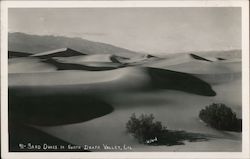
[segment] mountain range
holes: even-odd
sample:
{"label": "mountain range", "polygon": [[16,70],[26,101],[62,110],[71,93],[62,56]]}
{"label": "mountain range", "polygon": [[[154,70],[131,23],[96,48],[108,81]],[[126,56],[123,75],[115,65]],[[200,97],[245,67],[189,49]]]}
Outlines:
{"label": "mountain range", "polygon": [[60,48],[71,48],[75,50],[84,54],[111,54],[120,56],[125,57],[138,56],[142,56],[142,54],[126,49],[118,47],[108,44],[86,40],[81,38],[75,38],[59,36],[45,36],[33,35],[17,32],[13,33],[9,33],[8,36],[8,47],[9,51],[14,51],[31,53],[33,54],[50,51],[53,50]]}

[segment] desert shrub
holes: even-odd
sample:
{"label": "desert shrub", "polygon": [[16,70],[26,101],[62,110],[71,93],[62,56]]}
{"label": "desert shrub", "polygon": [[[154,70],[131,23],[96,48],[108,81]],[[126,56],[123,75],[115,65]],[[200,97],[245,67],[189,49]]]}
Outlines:
{"label": "desert shrub", "polygon": [[218,103],[214,103],[210,105],[205,107],[205,109],[202,109],[199,114],[199,118],[212,127],[213,127],[220,130],[235,131],[242,131],[242,121],[236,117],[236,114],[228,107],[224,104]]}
{"label": "desert shrub", "polygon": [[141,143],[145,143],[145,141],[156,137],[164,130],[167,128],[165,127],[163,127],[161,123],[162,122],[156,121],[154,123],[154,118],[153,114],[148,115],[144,114],[141,115],[137,118],[135,114],[133,113],[126,125],[127,131],[127,132],[132,133],[135,138]]}

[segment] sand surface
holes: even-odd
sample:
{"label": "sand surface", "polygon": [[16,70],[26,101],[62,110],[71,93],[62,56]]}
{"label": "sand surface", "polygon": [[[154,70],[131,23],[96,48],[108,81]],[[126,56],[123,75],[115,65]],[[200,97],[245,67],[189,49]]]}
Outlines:
{"label": "sand surface", "polygon": [[29,57],[25,57],[21,58],[13,58],[8,60],[8,72],[9,74],[14,73],[27,73],[44,72],[54,72],[56,71],[56,67],[52,65],[47,64],[40,61],[40,59]]}
{"label": "sand surface", "polygon": [[[213,97],[207,97],[176,91],[164,90],[166,91],[146,92],[114,93],[112,93],[106,96],[106,100],[111,102],[115,109],[112,113],[107,115],[87,122],[61,126],[51,127],[40,127],[41,130],[74,144],[79,145],[85,144],[90,145],[100,145],[104,144],[117,145],[121,145],[125,144],[133,146],[133,151],[177,151],[241,151],[241,133],[234,133],[215,130],[207,126],[198,119],[198,112],[207,105],[214,102],[229,104],[237,114],[237,116],[241,117],[241,95],[233,90],[240,90],[241,81],[238,80],[224,84],[213,86],[217,93],[217,96]],[[142,113],[150,114],[151,113],[155,114],[156,120],[160,121],[170,129],[177,130],[184,130],[190,132],[194,132],[206,134],[213,136],[209,141],[197,142],[192,143],[188,142],[184,145],[172,146],[147,146],[138,144],[136,140],[128,134],[126,133],[125,124],[133,112],[139,115]]]}
{"label": "sand surface", "polygon": [[[64,70],[58,71],[53,65],[42,62],[38,59],[34,58],[17,58],[9,60],[9,89],[22,97],[31,97],[55,95],[68,95],[73,94],[87,98],[87,95],[109,104],[113,107],[113,111],[103,116],[100,116],[87,121],[60,125],[41,126],[35,125],[31,125],[35,128],[69,143],[77,145],[98,145],[107,144],[113,146],[118,145],[123,146],[124,144],[132,147],[132,151],[229,151],[241,151],[241,133],[221,131],[216,130],[208,126],[199,120],[198,115],[200,110],[212,103],[224,103],[233,109],[236,113],[238,117],[242,117],[241,88],[241,62],[236,59],[232,59],[224,61],[212,61],[198,60],[187,54],[182,56],[178,55],[173,55],[163,58],[147,59],[145,56],[121,61],[137,65],[128,67],[105,71]],[[126,123],[133,112],[137,115],[144,114],[154,114],[155,118],[169,129],[174,130],[183,130],[188,132],[199,133],[209,136],[209,141],[191,142],[187,142],[183,145],[167,146],[151,146],[140,144],[130,134],[126,133]],[[169,89],[167,86],[180,77],[187,78],[196,82],[202,81],[201,85],[209,85],[209,90],[216,92],[216,94],[201,94],[179,89]],[[88,64],[101,67],[104,64],[111,63],[115,65],[110,59],[110,55],[86,55],[79,57],[57,58],[58,62],[65,63]],[[152,70],[167,73],[165,77],[153,77],[166,87],[154,89],[151,88],[153,78],[147,67],[152,67]],[[102,146],[101,149],[92,149],[89,151],[105,151]],[[169,76],[169,71],[176,71],[173,75]],[[192,83],[187,81],[188,87],[193,87]]]}

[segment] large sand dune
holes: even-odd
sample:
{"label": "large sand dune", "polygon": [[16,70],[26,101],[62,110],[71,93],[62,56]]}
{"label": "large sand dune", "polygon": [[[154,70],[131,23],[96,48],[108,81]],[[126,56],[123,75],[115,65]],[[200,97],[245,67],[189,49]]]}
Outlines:
{"label": "large sand dune", "polygon": [[[136,84],[140,85],[140,83],[145,83],[142,81],[148,81],[148,77],[144,74],[144,70],[130,67],[131,68],[124,68],[107,71],[102,71],[98,72],[92,71],[76,71],[78,70],[70,71],[71,70],[65,71],[50,72],[42,73],[38,73],[28,74],[22,73],[10,74],[9,77],[9,85],[10,87],[15,86],[55,86],[66,85],[89,84],[96,84],[100,83],[107,84],[107,82],[111,82],[112,85],[115,81],[121,81],[125,83],[131,83],[130,81],[136,82]],[[123,84],[122,82],[121,85]]]}
{"label": "large sand dune", "polygon": [[8,72],[9,74],[14,73],[27,73],[44,72],[54,72],[58,69],[54,66],[43,62],[39,59],[31,57],[23,57],[21,58],[13,58],[8,60]]}
{"label": "large sand dune", "polygon": [[44,88],[44,91],[40,90],[36,92],[46,92],[46,87],[41,87],[44,86],[53,87],[54,91],[61,86],[64,88],[66,86],[68,87],[77,85],[78,89],[90,90],[94,89],[94,91],[99,92],[98,88],[101,90],[106,87],[107,91],[111,88],[117,91],[121,91],[129,89],[137,88],[160,89],[170,89],[193,93],[208,96],[213,96],[217,93],[214,92],[209,84],[191,75],[162,69],[150,68],[130,67],[120,69],[108,71],[95,72],[91,71],[67,71],[53,72],[43,73],[23,74],[25,73],[10,74],[9,87],[19,87],[23,89],[26,87],[32,87]]}
{"label": "large sand dune", "polygon": [[[23,137],[14,132],[19,130],[24,133],[31,132],[44,136],[41,142],[36,135],[31,136],[32,140],[38,143],[42,142],[79,145],[124,145],[131,146],[133,151],[241,151],[241,133],[236,133],[216,130],[199,121],[198,114],[201,109],[212,103],[224,103],[232,108],[236,113],[238,117],[242,117],[241,98],[241,60],[237,53],[231,51],[229,57],[223,52],[197,54],[199,53],[175,54],[162,57],[151,56],[144,54],[138,54],[128,50],[108,45],[86,41],[79,39],[73,39],[80,52],[69,49],[64,49],[42,52],[48,48],[44,45],[39,48],[42,53],[9,59],[9,74],[8,78],[9,90],[9,124],[15,124],[10,129],[12,150],[16,150],[16,145]],[[155,117],[170,129],[202,134],[207,136],[208,140],[196,142],[187,142],[183,145],[165,146],[151,146],[139,144],[136,139],[126,132],[125,125],[132,113],[139,115],[143,113],[149,114],[153,113]],[[32,52],[35,52],[33,47],[25,43],[12,43],[11,48],[22,48],[21,51],[31,48]],[[70,42],[71,38],[62,39],[58,37],[58,41],[64,41],[65,47],[75,46]],[[13,34],[10,40],[17,41],[12,37],[31,40],[27,35]],[[102,149],[87,149],[91,151],[119,151]],[[36,35],[36,44],[44,39]],[[57,37],[45,37],[50,41]],[[81,48],[82,41],[88,47]],[[55,47],[63,44],[55,42]]]}
{"label": "large sand dune", "polygon": [[[160,90],[156,92],[151,91],[123,93],[113,93],[107,94],[105,98],[114,106],[114,112],[108,115],[87,122],[55,127],[36,127],[48,133],[56,136],[69,142],[79,145],[102,145],[103,143],[111,145],[121,145],[125,144],[133,147],[133,151],[241,151],[241,133],[235,133],[219,131],[211,128],[207,126],[199,120],[198,113],[204,106],[214,102],[221,102],[225,103],[233,108],[233,110],[237,112],[237,116],[241,116],[241,106],[240,94],[236,93],[232,93],[239,88],[241,84],[236,81],[225,85],[219,85],[215,86],[215,90],[218,96],[212,97],[208,97],[170,90]],[[162,121],[169,129],[176,130],[184,130],[190,132],[201,133],[212,137],[207,141],[193,143],[187,142],[186,145],[169,146],[148,146],[139,144],[133,137],[126,133],[125,124],[132,113],[136,113],[138,115],[144,113],[148,114],[153,113],[158,121]],[[100,150],[91,150],[94,151],[106,151],[102,149]]]}
{"label": "large sand dune", "polygon": [[183,56],[179,55],[169,55],[171,56],[165,58],[161,58],[155,61],[152,61],[143,65],[149,66],[155,68],[167,69],[179,72],[187,73],[199,78],[211,84],[214,84],[227,82],[239,79],[241,76],[241,61],[237,58],[228,59],[222,60],[208,61],[207,59],[205,60],[201,57],[197,60],[194,58],[188,54],[184,54]]}

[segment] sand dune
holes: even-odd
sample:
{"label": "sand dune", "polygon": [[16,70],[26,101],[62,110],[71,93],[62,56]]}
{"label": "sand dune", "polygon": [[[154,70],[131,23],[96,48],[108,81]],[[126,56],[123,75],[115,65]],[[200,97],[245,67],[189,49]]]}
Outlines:
{"label": "sand dune", "polygon": [[106,54],[103,54],[99,55],[93,55],[75,56],[67,58],[63,57],[57,57],[52,59],[56,60],[58,63],[67,64],[75,64],[87,66],[92,67],[106,67],[117,68],[122,67],[122,65],[118,63],[113,62],[111,59],[111,56],[113,55]]}
{"label": "sand dune", "polygon": [[60,85],[64,85],[85,84],[89,84],[93,83],[94,84],[102,82],[115,81],[113,80],[122,79],[126,73],[127,75],[130,71],[133,75],[132,71],[136,69],[124,68],[123,69],[119,69],[108,71],[95,72],[89,71],[60,71],[56,72],[38,73],[28,74],[22,73],[18,74],[10,74],[9,77],[9,86],[45,86],[49,85],[53,86]]}
{"label": "sand dune", "polygon": [[[194,53],[169,55],[164,57],[157,57],[146,55],[121,52],[117,54],[108,53],[106,49],[104,54],[96,54],[86,55],[70,49],[61,49],[37,54],[31,57],[13,58],[9,59],[9,95],[10,121],[19,121],[59,139],[75,145],[87,144],[92,145],[99,144],[121,145],[125,144],[133,146],[133,151],[188,151],[187,147],[195,148],[199,144],[203,145],[196,151],[240,151],[241,133],[233,133],[215,130],[199,121],[198,112],[207,105],[216,102],[228,104],[241,118],[241,60],[233,53],[227,56],[224,52],[220,57],[218,52],[215,56],[203,55]],[[183,130],[196,133],[207,134],[212,137],[207,141],[192,143],[187,142],[186,145],[178,145],[172,147],[164,146],[155,147],[139,144],[133,137],[126,133],[126,123],[132,113],[139,115],[143,113],[149,114],[153,113],[158,120],[172,130]],[[11,143],[15,144],[15,137]],[[102,149],[92,151],[106,151]],[[52,139],[56,144],[58,140]],[[213,148],[216,144],[217,149]]]}
{"label": "sand dune", "polygon": [[[103,71],[98,73],[89,71],[67,71],[40,73],[26,73],[9,74],[9,98],[10,120],[13,121],[18,121],[27,124],[42,126],[48,126],[65,125],[85,122],[91,120],[95,120],[99,117],[105,116],[113,111],[116,111],[117,107],[112,101],[109,96],[113,96],[119,92],[128,93],[132,93],[140,91],[153,92],[152,88],[157,89],[166,89],[175,90],[203,95],[213,96],[214,92],[208,84],[198,79],[187,74],[179,73],[171,71],[152,68],[145,68],[147,69],[129,67],[110,71]],[[123,142],[128,143],[118,139],[117,143]],[[118,99],[124,97],[120,96],[116,96]],[[96,129],[90,128],[91,132]],[[188,79],[185,81],[179,79]],[[201,92],[196,90],[204,90]],[[99,142],[103,140],[96,140]],[[125,106],[123,109],[127,109]]]}
{"label": "sand dune", "polygon": [[[11,148],[12,152],[21,152],[19,151],[26,152],[35,152],[39,151],[41,152],[45,150],[42,148],[44,144],[47,145],[62,145],[66,147],[71,143],[65,142],[65,141],[50,135],[34,128],[30,126],[24,124],[9,122],[10,132],[9,130],[10,141],[9,139],[9,144]],[[31,143],[35,145],[41,145],[41,149],[31,150],[33,149],[20,149],[19,144],[21,143],[25,144],[27,143]],[[56,149],[46,149],[47,152],[60,152],[64,151],[64,150]],[[79,151],[77,150],[65,150],[66,151]]]}
{"label": "sand dune", "polygon": [[209,60],[200,56],[193,54],[188,54],[193,58],[199,60],[204,61],[213,62]]}
{"label": "sand dune", "polygon": [[[159,68],[163,68],[173,65],[177,65],[189,62],[196,61],[200,61],[187,54],[170,54],[170,55],[158,58],[157,58],[154,60],[147,62],[142,65],[146,66]],[[205,61],[203,62],[208,62],[206,61]]]}
{"label": "sand dune", "polygon": [[181,55],[169,55],[169,57],[163,58],[143,64],[143,65],[148,66],[155,68],[166,69],[190,74],[203,80],[211,84],[216,84],[230,81],[239,79],[241,76],[241,60],[237,59],[237,58],[218,60],[218,58],[208,58],[204,60],[203,57],[197,56],[199,57],[192,58],[195,56],[191,56],[188,54],[184,54],[183,56]]}
{"label": "sand dune", "polygon": [[53,59],[55,59],[59,62],[67,63],[84,64],[87,62],[107,62],[118,64],[123,64],[138,63],[143,62],[149,59],[150,58],[154,58],[153,56],[148,57],[148,55],[143,55],[132,57],[125,57],[109,54],[95,54],[93,55],[76,56],[70,57],[57,57]]}
{"label": "sand dune", "polygon": [[195,62],[190,62],[177,65],[174,65],[166,67],[168,69],[181,72],[185,72],[193,75],[211,84],[215,84],[228,82],[242,78],[241,77],[241,62],[237,61],[221,61],[210,63],[209,63],[194,61]]}
{"label": "sand dune", "polygon": [[[108,115],[87,122],[55,127],[39,127],[39,129],[72,143],[79,145],[85,144],[88,145],[102,145],[103,143],[111,145],[129,145],[133,147],[133,151],[196,151],[197,146],[198,147],[197,151],[212,151],[216,152],[225,151],[241,151],[241,133],[234,133],[219,131],[207,126],[203,123],[199,121],[198,113],[204,106],[214,102],[221,102],[225,103],[233,108],[233,110],[237,112],[237,116],[241,116],[240,96],[238,93],[232,94],[235,90],[239,89],[240,85],[234,82],[232,83],[228,83],[224,85],[217,85],[215,88],[217,95],[212,97],[207,97],[171,90],[161,90],[154,92],[150,91],[121,93],[116,92],[107,94],[105,98],[115,107],[114,112]],[[167,146],[150,146],[139,144],[133,137],[126,133],[125,125],[132,113],[139,115],[143,113],[149,114],[152,113],[155,115],[156,119],[160,121],[170,129],[175,130],[185,130],[189,132],[195,132],[215,136],[208,141],[191,143],[187,141],[185,145]],[[93,150],[96,151],[106,151],[102,149],[100,150]]]}
{"label": "sand dune", "polygon": [[240,72],[234,72],[236,73],[231,73],[215,74],[192,74],[195,76],[213,85],[214,85],[230,82],[241,79],[242,75],[242,73]]}
{"label": "sand dune", "polygon": [[194,74],[219,74],[232,73],[236,73],[241,72],[241,62],[216,62],[210,63],[195,61],[191,61],[193,62],[188,62],[177,65],[173,65],[165,67],[166,68],[177,71],[182,72],[184,72]]}
{"label": "sand dune", "polygon": [[11,51],[8,51],[8,58],[14,58],[23,57],[27,57],[33,54],[30,53],[22,52]]}
{"label": "sand dune", "polygon": [[103,71],[99,73],[88,71],[65,71],[46,73],[25,73],[9,74],[9,107],[11,111],[11,120],[18,121],[28,124],[43,125],[55,125],[75,123],[81,122],[99,117],[111,112],[114,108],[99,96],[110,92],[121,91],[125,92],[144,88],[145,84],[150,80],[143,74],[143,70],[139,70],[132,68],[125,68],[112,71]]}
{"label": "sand dune", "polygon": [[[233,51],[221,52],[198,52],[194,54],[195,53],[187,53],[171,54],[163,56],[158,56],[161,57],[154,60],[144,64],[145,66],[158,67],[165,67],[175,65],[183,64],[191,62],[201,62],[205,64],[207,64],[212,63],[210,64],[216,63],[223,62],[221,63],[232,62],[241,62],[241,57],[240,59],[241,53],[241,51],[240,51],[236,50],[238,51]],[[227,54],[228,52],[228,56]]]}
{"label": "sand dune", "polygon": [[44,72],[54,72],[58,69],[54,66],[43,62],[41,60],[33,57],[24,57],[20,58],[13,58],[8,60],[8,72],[9,74],[14,73],[27,73]]}
{"label": "sand dune", "polygon": [[212,62],[221,61],[226,60],[228,59],[217,57],[206,57],[206,59],[210,60]]}
{"label": "sand dune", "polygon": [[[17,121],[22,123],[38,125],[45,125],[47,126],[58,125],[76,123],[82,122],[96,118],[107,114],[113,111],[113,107],[105,102],[97,98],[91,96],[78,94],[67,94],[58,92],[51,94],[45,94],[37,96],[38,95],[31,95],[27,96],[27,94],[23,95],[17,93],[18,91],[13,92],[13,89],[9,89],[10,93],[9,94],[9,108],[11,111],[10,116],[10,120]],[[37,91],[42,91],[42,89],[34,89]]]}
{"label": "sand dune", "polygon": [[177,72],[163,69],[152,68],[148,68],[148,71],[153,82],[153,86],[157,88],[163,89],[169,89],[178,90],[186,92],[208,96],[212,96],[216,95],[216,92],[214,92],[209,84],[191,75],[184,73]]}
{"label": "sand dune", "polygon": [[218,58],[221,59],[241,59],[242,55],[242,51],[241,50],[237,50],[238,49],[234,50],[225,50],[211,51],[195,52],[193,53],[199,55],[206,58],[211,57],[216,57],[218,60]]}
{"label": "sand dune", "polygon": [[59,70],[78,70],[95,71],[103,71],[116,69],[123,66],[118,65],[113,63],[107,63],[93,62],[89,62],[85,64],[66,63],[62,62],[59,62],[56,60],[51,58],[49,59],[43,60],[44,63],[47,63],[56,67],[58,71]]}
{"label": "sand dune", "polygon": [[69,57],[74,56],[85,55],[85,54],[71,49],[69,48],[60,48],[62,49],[58,49],[44,52],[38,53],[30,56],[36,57],[43,58],[60,57]]}
{"label": "sand dune", "polygon": [[139,64],[145,63],[151,60],[153,60],[154,57],[147,58],[149,57],[146,55],[139,56],[130,58],[113,55],[107,54],[95,54],[97,55],[92,55],[78,56],[66,58],[58,57],[52,59],[56,60],[58,62],[65,64],[75,64],[87,66],[98,67],[112,67],[116,68],[128,66],[141,65]]}
{"label": "sand dune", "polygon": [[[109,88],[109,85],[116,89],[119,88],[127,88],[125,89],[133,88],[132,86],[138,86],[138,88],[145,87],[143,88],[164,89],[170,89],[193,93],[207,96],[211,96],[216,95],[209,84],[191,75],[183,73],[161,69],[151,68],[145,68],[130,67],[109,71],[94,72],[84,71],[65,71],[46,73],[20,74],[10,74],[9,87],[13,87],[38,86],[53,86],[82,85],[81,87],[84,87],[89,89],[94,88],[100,85],[100,87],[105,87]],[[130,84],[134,82],[134,84],[130,85]],[[92,86],[88,85],[91,84]],[[96,86],[92,85],[95,84]]]}
{"label": "sand dune", "polygon": [[241,59],[242,57],[242,50],[238,49],[231,49],[229,50],[219,50],[203,51],[195,51],[181,52],[177,52],[165,54],[159,54],[156,56],[163,57],[170,57],[188,54],[194,54],[201,57],[208,59],[210,58],[215,59]]}
{"label": "sand dune", "polygon": [[96,54],[92,55],[84,55],[69,57],[58,57],[53,59],[55,59],[59,62],[70,63],[80,64],[84,64],[86,62],[112,62],[110,58],[111,58],[112,55],[110,54]]}
{"label": "sand dune", "polygon": [[154,56],[148,55],[143,55],[135,57],[127,58],[116,56],[115,55],[111,57],[111,60],[114,62],[123,64],[132,66],[133,65],[139,65],[143,63],[147,62],[155,58]]}

